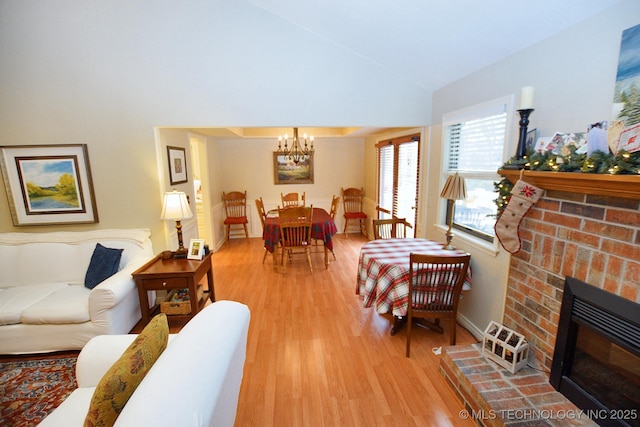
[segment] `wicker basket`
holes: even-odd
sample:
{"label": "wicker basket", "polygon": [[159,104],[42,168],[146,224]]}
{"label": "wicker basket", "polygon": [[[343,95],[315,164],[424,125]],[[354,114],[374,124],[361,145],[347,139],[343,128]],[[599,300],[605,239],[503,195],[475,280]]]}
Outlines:
{"label": "wicker basket", "polygon": [[[164,302],[160,303],[160,311],[168,315],[183,315],[191,313],[191,307],[188,289],[184,288],[185,289],[173,289],[167,296]],[[204,290],[202,285],[197,285],[197,300],[198,302],[203,298]]]}

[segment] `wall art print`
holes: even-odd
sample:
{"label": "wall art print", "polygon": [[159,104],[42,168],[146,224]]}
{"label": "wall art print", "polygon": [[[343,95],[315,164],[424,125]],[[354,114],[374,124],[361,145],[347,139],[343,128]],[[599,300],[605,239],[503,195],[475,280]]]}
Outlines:
{"label": "wall art print", "polygon": [[640,24],[623,31],[621,41],[612,112],[612,116],[608,132],[608,138],[609,146],[615,155],[620,150],[625,150],[631,152],[640,150],[638,127],[633,125],[640,124]]}
{"label": "wall art print", "polygon": [[167,146],[167,152],[169,169],[170,179],[170,185],[173,185],[188,182],[186,160],[186,152],[185,148],[179,147]]}
{"label": "wall art print", "polygon": [[274,152],[273,155],[274,179],[274,184],[278,185],[283,184],[314,184],[314,168],[313,166],[314,160],[313,153],[307,156],[303,156],[297,163],[288,156]]}
{"label": "wall art print", "polygon": [[67,145],[36,145],[4,146],[0,147],[0,165],[14,226],[49,225],[88,223],[98,223],[98,216],[86,143]]}

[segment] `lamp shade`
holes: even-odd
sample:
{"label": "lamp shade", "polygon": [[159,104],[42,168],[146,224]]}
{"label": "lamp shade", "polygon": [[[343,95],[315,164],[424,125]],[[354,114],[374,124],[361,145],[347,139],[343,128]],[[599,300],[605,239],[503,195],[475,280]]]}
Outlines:
{"label": "lamp shade", "polygon": [[441,192],[440,197],[450,200],[463,200],[467,198],[466,190],[466,186],[464,178],[458,175],[457,171],[454,175],[450,175],[447,179],[443,188]]}
{"label": "lamp shade", "polygon": [[160,219],[171,220],[179,220],[191,218],[193,215],[184,192],[179,192],[174,190],[174,191],[164,193],[163,207]]}

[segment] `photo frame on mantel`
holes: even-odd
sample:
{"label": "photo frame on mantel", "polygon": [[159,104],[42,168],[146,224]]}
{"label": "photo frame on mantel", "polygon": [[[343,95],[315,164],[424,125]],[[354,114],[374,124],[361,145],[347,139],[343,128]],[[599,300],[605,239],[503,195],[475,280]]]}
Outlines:
{"label": "photo frame on mantel", "polygon": [[0,163],[14,226],[53,225],[88,223],[98,223],[98,215],[90,168],[87,144],[63,144],[61,145],[21,145],[0,147]]}
{"label": "photo frame on mantel", "polygon": [[167,146],[167,151],[170,181],[170,185],[180,184],[188,182],[186,156],[186,149],[182,147]]}

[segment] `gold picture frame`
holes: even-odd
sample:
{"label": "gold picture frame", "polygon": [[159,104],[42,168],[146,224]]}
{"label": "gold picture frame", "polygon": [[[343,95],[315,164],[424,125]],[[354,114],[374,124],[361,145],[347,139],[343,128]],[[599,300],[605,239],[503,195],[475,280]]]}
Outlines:
{"label": "gold picture frame", "polygon": [[283,155],[277,152],[273,152],[274,184],[278,185],[285,184],[314,184],[314,158],[312,153],[307,156],[302,156],[297,163],[289,156]]}

